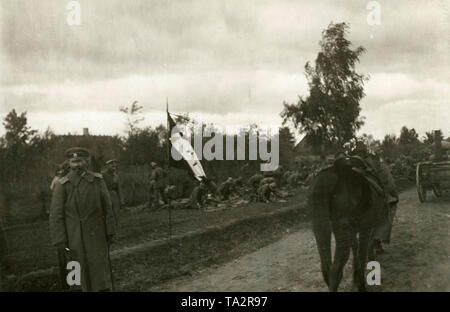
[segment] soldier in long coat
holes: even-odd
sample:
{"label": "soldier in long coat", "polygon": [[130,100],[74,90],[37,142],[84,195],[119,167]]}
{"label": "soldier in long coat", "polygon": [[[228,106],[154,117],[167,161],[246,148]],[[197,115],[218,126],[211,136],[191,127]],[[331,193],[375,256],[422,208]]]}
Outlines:
{"label": "soldier in long coat", "polygon": [[104,171],[102,171],[102,175],[108,189],[111,198],[112,204],[116,225],[116,229],[118,229],[120,222],[119,223],[120,217],[120,210],[124,205],[124,200],[123,195],[121,189],[120,181],[119,177],[117,173],[117,159],[111,159],[106,162],[106,167]]}
{"label": "soldier in long coat", "polygon": [[53,193],[50,215],[50,229],[51,241],[59,249],[68,248],[70,252],[70,261],[76,260],[81,264],[81,287],[83,291],[105,291],[112,290],[112,274],[109,258],[109,245],[115,232],[115,224],[111,201],[108,190],[101,174],[87,171],[89,160],[89,153],[86,149],[78,148],[72,148],[66,151],[66,155],[69,159],[71,170],[67,175],[57,181]]}

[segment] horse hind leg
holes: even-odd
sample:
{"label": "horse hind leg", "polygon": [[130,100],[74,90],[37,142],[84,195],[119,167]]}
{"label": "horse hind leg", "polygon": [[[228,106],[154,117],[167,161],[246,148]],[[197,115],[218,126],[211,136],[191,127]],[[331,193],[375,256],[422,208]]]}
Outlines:
{"label": "horse hind leg", "polygon": [[343,271],[344,267],[348,260],[351,248],[355,239],[355,234],[353,234],[348,224],[339,224],[334,226],[334,230],[336,242],[335,254],[333,262],[331,266],[330,273],[330,277],[329,290],[333,292],[337,291],[343,276]]}
{"label": "horse hind leg", "polygon": [[313,224],[313,228],[316,241],[319,253],[321,264],[321,269],[324,281],[329,286],[330,271],[331,261],[331,227],[328,220],[321,219],[317,220],[314,220]]}
{"label": "horse hind leg", "polygon": [[360,232],[358,240],[358,247],[357,254],[354,254],[355,259],[356,259],[354,267],[354,281],[355,285],[360,292],[366,292],[365,275],[365,266],[367,261],[370,242],[370,231],[366,230],[361,232]]}
{"label": "horse hind leg", "polygon": [[370,235],[368,241],[367,252],[367,256],[369,261],[374,261],[375,259],[375,246],[373,238],[373,235]]}
{"label": "horse hind leg", "polygon": [[357,287],[358,287],[359,274],[359,270],[358,269],[360,265],[359,264],[359,260],[358,253],[359,247],[358,240],[355,236],[355,238],[352,245],[353,263],[353,282],[356,288]]}

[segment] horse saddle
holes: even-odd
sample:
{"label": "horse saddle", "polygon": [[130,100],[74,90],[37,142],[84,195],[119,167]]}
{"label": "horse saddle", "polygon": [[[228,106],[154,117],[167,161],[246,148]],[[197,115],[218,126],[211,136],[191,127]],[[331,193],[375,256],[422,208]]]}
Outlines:
{"label": "horse saddle", "polygon": [[342,167],[349,167],[353,171],[357,173],[362,175],[368,182],[380,195],[384,195],[384,188],[379,178],[375,173],[374,169],[362,158],[358,156],[349,156],[341,152],[334,161],[333,166],[337,168]]}

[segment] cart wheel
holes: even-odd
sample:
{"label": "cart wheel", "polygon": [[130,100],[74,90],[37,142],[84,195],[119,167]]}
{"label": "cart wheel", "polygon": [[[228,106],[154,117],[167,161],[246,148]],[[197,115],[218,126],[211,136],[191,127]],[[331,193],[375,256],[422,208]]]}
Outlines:
{"label": "cart wheel", "polygon": [[421,164],[419,163],[416,168],[416,183],[418,195],[420,202],[422,203],[426,201],[427,193],[426,189],[424,188],[422,182],[421,184],[421,179],[420,175],[421,171]]}
{"label": "cart wheel", "polygon": [[433,186],[433,193],[434,193],[436,197],[441,197],[442,195],[442,191],[440,187],[438,186]]}

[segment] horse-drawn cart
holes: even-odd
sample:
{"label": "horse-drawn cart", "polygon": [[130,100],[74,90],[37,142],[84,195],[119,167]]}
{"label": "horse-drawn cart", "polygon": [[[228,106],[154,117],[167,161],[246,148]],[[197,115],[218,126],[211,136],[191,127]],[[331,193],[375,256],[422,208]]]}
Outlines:
{"label": "horse-drawn cart", "polygon": [[450,190],[450,160],[446,152],[444,152],[442,148],[440,131],[435,131],[435,153],[432,160],[418,163],[416,169],[416,182],[419,199],[421,202],[425,202],[427,198],[427,192],[432,190],[436,197],[440,197],[445,192]]}
{"label": "horse-drawn cart", "polygon": [[445,161],[432,161],[422,162],[417,165],[416,172],[416,177],[417,189],[420,201],[422,202],[426,201],[427,197],[427,192],[432,190],[436,197],[440,197],[443,192],[450,190],[450,160]]}

